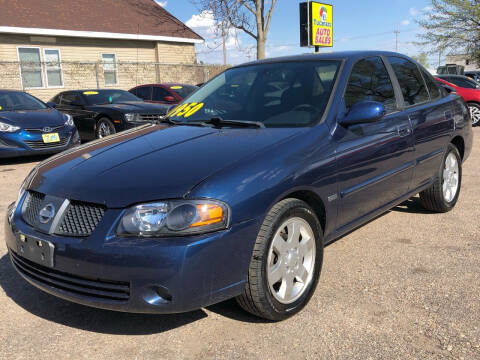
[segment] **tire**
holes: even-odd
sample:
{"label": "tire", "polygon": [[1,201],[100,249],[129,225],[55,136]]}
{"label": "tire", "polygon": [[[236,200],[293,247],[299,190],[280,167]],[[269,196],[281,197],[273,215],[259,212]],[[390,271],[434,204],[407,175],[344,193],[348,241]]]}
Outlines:
{"label": "tire", "polygon": [[[237,301],[242,308],[248,312],[259,317],[274,321],[279,321],[287,318],[297,313],[307,304],[314,292],[319,278],[323,259],[323,234],[321,226],[312,209],[303,201],[291,198],[280,201],[267,214],[261,227],[255,243],[248,273],[248,278],[243,294],[237,297]],[[275,279],[279,274],[283,274],[282,278],[275,283]],[[287,283],[293,284],[292,288],[288,291]],[[287,231],[292,229],[290,238]],[[300,236],[295,242],[297,232]],[[284,249],[280,254],[279,248]]]}
{"label": "tire", "polygon": [[480,105],[476,103],[469,103],[467,104],[469,109],[472,122],[472,126],[479,126],[480,124]]}
{"label": "tire", "polygon": [[[442,164],[437,174],[434,184],[429,188],[420,193],[420,199],[423,207],[428,210],[441,213],[450,211],[455,205],[458,199],[460,193],[462,176],[462,163],[460,155],[457,148],[453,144],[449,144],[447,150],[444,155],[442,160]],[[452,165],[452,160],[456,161],[456,166]],[[445,189],[450,189],[450,193],[449,191]]]}
{"label": "tire", "polygon": [[107,118],[100,118],[97,124],[95,131],[95,137],[98,139],[103,138],[107,136],[112,135],[116,133],[116,130],[112,122]]}

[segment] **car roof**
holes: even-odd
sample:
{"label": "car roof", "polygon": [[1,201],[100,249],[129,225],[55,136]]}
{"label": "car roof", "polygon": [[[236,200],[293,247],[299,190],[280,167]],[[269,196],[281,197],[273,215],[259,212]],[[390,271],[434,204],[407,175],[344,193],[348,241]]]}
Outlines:
{"label": "car roof", "polygon": [[436,75],[437,77],[441,78],[445,78],[456,79],[454,78],[463,79],[467,79],[471,80],[471,79],[463,75],[447,74],[442,74],[440,75]]}
{"label": "car roof", "polygon": [[119,89],[83,89],[79,90],[68,90],[61,92],[62,94],[65,93],[75,93],[92,92],[97,92],[112,91],[125,91],[127,90]]}
{"label": "car roof", "polygon": [[408,57],[402,54],[395,52],[386,51],[366,50],[358,50],[356,51],[342,51],[336,52],[324,53],[310,54],[312,53],[305,54],[281,57],[264,59],[250,62],[236,66],[237,67],[248,66],[258,64],[268,63],[304,61],[313,60],[345,60],[350,59],[354,60],[359,59],[370,56],[392,56],[408,58]]}
{"label": "car roof", "polygon": [[154,86],[170,87],[171,86],[179,86],[188,87],[186,86],[192,87],[196,87],[196,85],[181,83],[153,83],[149,84],[145,84],[139,85],[133,88],[134,89],[139,87]]}

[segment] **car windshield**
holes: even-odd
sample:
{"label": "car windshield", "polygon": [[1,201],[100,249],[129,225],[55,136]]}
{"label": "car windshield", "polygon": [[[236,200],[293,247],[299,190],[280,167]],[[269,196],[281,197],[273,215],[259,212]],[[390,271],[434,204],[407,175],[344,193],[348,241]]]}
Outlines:
{"label": "car windshield", "polygon": [[122,90],[96,90],[94,91],[84,91],[83,94],[86,100],[89,105],[110,104],[126,102],[137,101],[144,101],[129,92]]}
{"label": "car windshield", "polygon": [[198,87],[189,85],[182,85],[178,84],[180,85],[171,85],[170,88],[173,91],[183,99],[185,98],[196,90],[198,89]]}
{"label": "car windshield", "polygon": [[31,110],[42,110],[48,108],[44,103],[32,96],[26,93],[18,92],[7,92],[5,93],[0,93],[0,111],[8,111]]}
{"label": "car windshield", "polygon": [[225,120],[258,122],[267,127],[302,127],[311,125],[319,120],[324,112],[330,97],[337,75],[340,63],[339,61],[316,60],[311,61],[285,62],[245,66],[231,69],[219,75],[190,96],[187,100],[170,112],[170,119],[174,121],[187,122],[198,122],[207,121],[213,118],[218,118]]}

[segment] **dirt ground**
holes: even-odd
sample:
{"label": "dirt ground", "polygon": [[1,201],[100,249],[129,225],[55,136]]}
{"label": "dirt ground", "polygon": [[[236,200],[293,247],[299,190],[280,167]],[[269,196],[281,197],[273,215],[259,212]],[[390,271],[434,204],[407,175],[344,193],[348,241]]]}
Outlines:
{"label": "dirt ground", "polygon": [[44,293],[26,283],[12,268],[3,239],[3,223],[7,205],[15,200],[20,183],[39,159],[0,162],[0,359],[194,359],[233,358],[290,359],[295,358],[318,359],[421,359],[430,358],[480,359],[480,143],[480,128],[476,128],[474,150],[464,167],[462,191],[456,209],[446,214],[434,214],[423,211],[416,198],[405,203],[327,247],[321,278],[316,292],[310,303],[300,314],[281,323],[264,322],[246,314],[232,300],[191,313],[171,315],[141,315],[118,313],[90,308],[67,302]]}

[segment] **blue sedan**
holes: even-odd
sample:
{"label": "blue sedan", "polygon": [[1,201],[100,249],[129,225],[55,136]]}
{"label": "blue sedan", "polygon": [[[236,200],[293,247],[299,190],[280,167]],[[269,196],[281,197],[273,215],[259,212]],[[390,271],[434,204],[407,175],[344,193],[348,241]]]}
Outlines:
{"label": "blue sedan", "polygon": [[31,95],[20,91],[0,90],[0,158],[13,157],[29,155],[40,155],[57,153],[72,147],[80,143],[80,138],[71,116],[62,113],[48,106],[38,99]]}
{"label": "blue sedan", "polygon": [[282,320],[300,311],[311,298],[320,276],[324,246],[418,193],[424,207],[432,211],[447,212],[454,207],[460,194],[463,163],[471,152],[472,132],[468,109],[461,98],[442,89],[422,66],[402,54],[386,52],[345,52],[263,60],[231,68],[213,79],[168,113],[163,124],[147,125],[96,141],[55,156],[34,168],[21,187],[17,201],[9,207],[5,225],[6,242],[14,267],[28,282],[53,295],[85,305],[126,312],[165,313],[189,311],[234,297],[246,311],[269,320]]}

